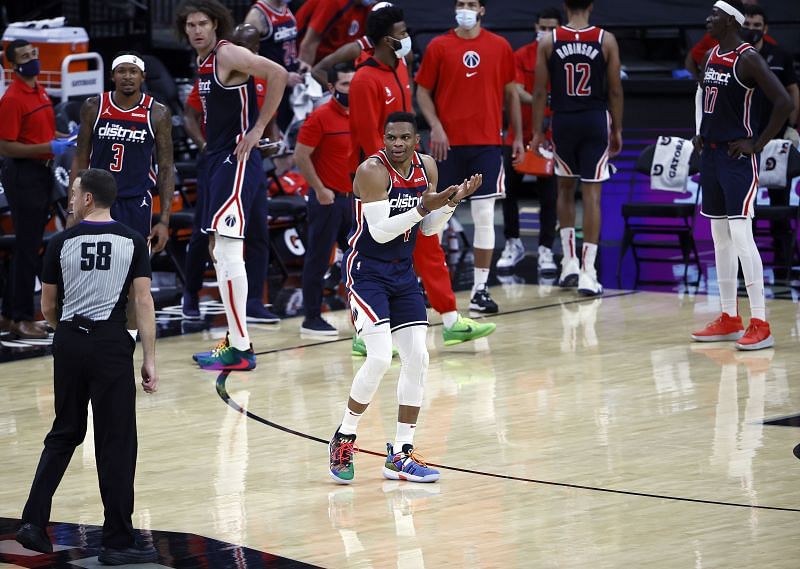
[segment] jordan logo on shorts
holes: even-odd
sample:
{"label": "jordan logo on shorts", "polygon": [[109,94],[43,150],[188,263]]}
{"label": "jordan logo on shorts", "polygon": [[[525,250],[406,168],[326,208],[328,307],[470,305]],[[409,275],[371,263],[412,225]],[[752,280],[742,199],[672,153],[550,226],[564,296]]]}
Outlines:
{"label": "jordan logo on shorts", "polygon": [[143,196],[143,199],[141,204],[140,207],[148,207],[147,198],[146,196]]}
{"label": "jordan logo on shorts", "polygon": [[227,163],[232,164],[231,158],[231,154],[228,154],[226,158],[223,163]]}

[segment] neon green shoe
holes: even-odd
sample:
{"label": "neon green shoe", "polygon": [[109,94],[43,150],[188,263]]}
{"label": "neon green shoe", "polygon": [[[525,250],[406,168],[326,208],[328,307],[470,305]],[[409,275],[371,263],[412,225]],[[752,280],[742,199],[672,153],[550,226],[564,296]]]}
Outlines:
{"label": "neon green shoe", "polygon": [[[352,356],[365,357],[367,356],[367,349],[363,339],[356,335],[354,335],[352,340],[351,353]],[[400,354],[394,346],[392,349],[392,357],[396,357]]]}
{"label": "neon green shoe", "polygon": [[494,332],[497,324],[489,322],[485,323],[480,323],[472,319],[460,316],[457,321],[451,328],[443,328],[443,337],[445,346],[450,346],[484,337],[489,335]]}

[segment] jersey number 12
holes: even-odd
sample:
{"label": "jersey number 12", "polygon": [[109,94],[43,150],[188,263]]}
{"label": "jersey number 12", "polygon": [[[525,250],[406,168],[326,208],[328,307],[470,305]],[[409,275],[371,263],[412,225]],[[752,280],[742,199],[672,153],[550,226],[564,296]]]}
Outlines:
{"label": "jersey number 12", "polygon": [[[591,88],[589,85],[591,77],[591,66],[587,63],[565,63],[564,67],[566,74],[566,90],[568,96],[591,96]],[[580,75],[577,82],[575,76]]]}

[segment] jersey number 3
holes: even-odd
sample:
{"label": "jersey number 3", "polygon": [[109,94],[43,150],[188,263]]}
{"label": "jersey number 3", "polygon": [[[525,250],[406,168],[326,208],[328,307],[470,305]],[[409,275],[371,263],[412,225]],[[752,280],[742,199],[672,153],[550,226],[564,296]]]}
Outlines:
{"label": "jersey number 3", "polygon": [[[589,85],[591,77],[591,66],[587,63],[565,63],[564,67],[566,74],[566,90],[568,96],[591,96],[591,88]],[[576,82],[576,75],[581,75]]]}
{"label": "jersey number 3", "polygon": [[113,172],[120,172],[122,169],[123,160],[124,156],[124,150],[125,148],[123,144],[116,143],[112,144],[111,148],[113,152],[113,160],[109,166],[109,170]]}
{"label": "jersey number 3", "polygon": [[100,270],[110,270],[111,266],[111,242],[101,241],[96,243],[88,242],[81,243],[81,271],[90,271],[95,269]]}

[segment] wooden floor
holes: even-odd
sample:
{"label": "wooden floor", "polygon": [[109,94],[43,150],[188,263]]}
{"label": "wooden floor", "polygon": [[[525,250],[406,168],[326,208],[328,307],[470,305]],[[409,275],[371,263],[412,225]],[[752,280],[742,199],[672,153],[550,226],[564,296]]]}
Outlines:
{"label": "wooden floor", "polygon": [[[787,300],[768,301],[776,349],[738,354],[731,344],[697,345],[688,340],[689,331],[716,315],[718,298],[609,290],[602,299],[585,300],[572,293],[530,285],[514,285],[492,291],[504,312],[491,318],[499,327],[489,339],[444,349],[438,315],[428,333],[430,369],[416,446],[429,461],[442,466],[442,481],[428,486],[382,479],[382,457],[363,452],[356,457],[356,483],[337,487],[328,477],[326,442],[338,424],[354,373],[363,361],[350,355],[349,336],[330,342],[299,338],[299,320],[284,320],[278,329],[263,326],[251,328],[259,358],[256,372],[225,375],[197,370],[189,355],[214,344],[211,335],[197,334],[158,341],[162,389],[154,397],[138,393],[139,456],[134,524],[142,528],[194,533],[326,567],[497,567],[797,568],[800,564],[800,463],[791,452],[800,439],[799,428],[765,425],[762,421],[800,414],[798,306]],[[0,517],[19,517],[53,411],[50,358],[0,364]],[[91,432],[74,457],[54,502],[53,521],[102,524]],[[382,453],[394,434],[398,364],[394,363],[359,428],[361,450]],[[346,312],[332,317],[344,331]]]}

